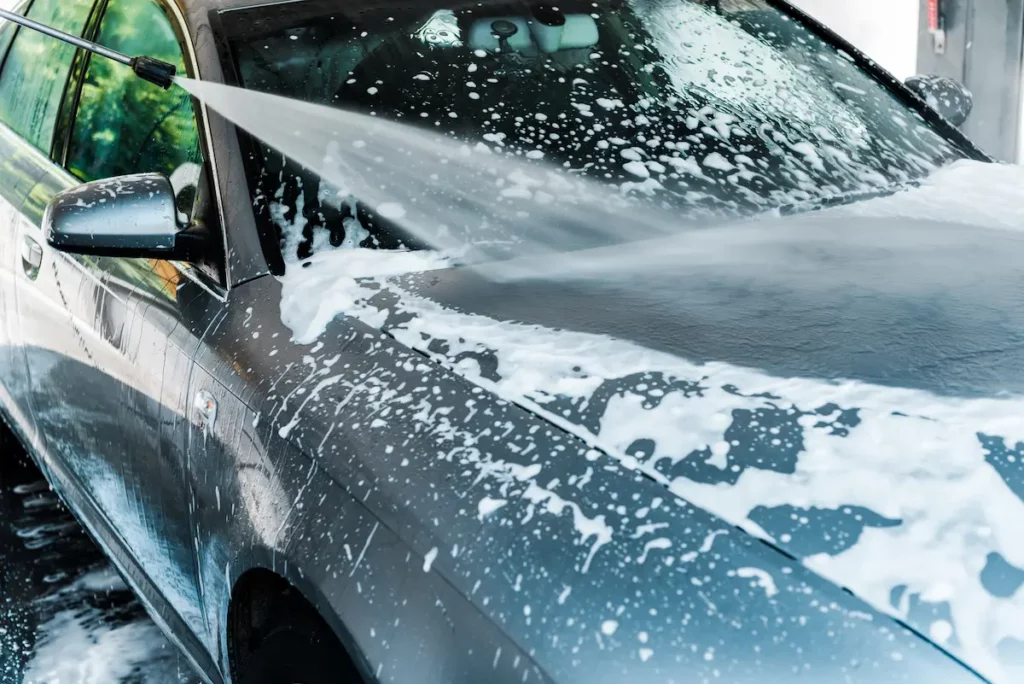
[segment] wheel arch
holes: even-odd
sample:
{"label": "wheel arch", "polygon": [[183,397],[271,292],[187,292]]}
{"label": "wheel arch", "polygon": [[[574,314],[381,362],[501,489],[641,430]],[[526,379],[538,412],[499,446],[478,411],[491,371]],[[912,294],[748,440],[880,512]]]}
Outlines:
{"label": "wheel arch", "polygon": [[303,605],[315,612],[338,642],[345,662],[339,663],[339,669],[347,664],[357,674],[363,684],[377,684],[378,680],[341,617],[332,608],[327,598],[320,589],[305,579],[299,567],[277,555],[267,563],[254,564],[234,578],[228,604],[223,638],[226,664],[231,681],[236,681],[236,673],[244,644],[259,635],[253,631],[260,629],[260,620],[273,619],[267,612],[271,602],[282,599],[299,610]]}

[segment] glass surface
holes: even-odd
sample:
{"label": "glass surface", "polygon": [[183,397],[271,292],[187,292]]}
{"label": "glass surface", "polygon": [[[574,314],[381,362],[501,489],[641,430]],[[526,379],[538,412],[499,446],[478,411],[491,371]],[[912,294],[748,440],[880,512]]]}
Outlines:
{"label": "glass surface", "polygon": [[[40,33],[22,28],[17,32],[0,75],[0,120],[41,151],[50,154],[54,129],[76,48]],[[27,15],[31,19],[77,36],[82,34],[92,6],[93,0],[36,0]]]}
{"label": "glass surface", "polygon": [[[12,22],[6,20],[0,19],[0,65],[2,65],[6,57],[10,45],[18,30],[18,25]],[[12,11],[24,15],[24,9],[27,3],[23,0],[12,7],[7,7]]]}
{"label": "glass surface", "polygon": [[[680,217],[727,217],[871,193],[921,178],[964,155],[894,93],[845,54],[787,14],[763,0],[610,0],[561,2],[555,7],[517,2],[481,2],[454,8],[429,0],[389,6],[310,2],[228,11],[221,14],[236,70],[244,87],[363,112],[442,132],[471,145],[482,143],[499,153],[536,158],[613,186],[620,192],[678,209]],[[318,228],[328,228],[334,246],[344,241],[345,223],[354,213],[371,230],[363,245],[393,246],[381,217],[365,216],[354,200],[327,207],[317,178],[264,147],[260,163],[250,165],[253,199],[272,198],[267,213],[281,231],[303,225],[300,259],[311,251]],[[563,27],[557,38],[536,29],[538,12],[551,14],[546,25]],[[511,37],[499,38],[501,21],[513,25]]]}
{"label": "glass surface", "polygon": [[[176,86],[166,90],[136,77],[130,68],[94,55],[89,62],[73,129],[68,157],[68,171],[83,181],[147,172],[159,172],[171,179],[181,213],[190,215],[202,162],[199,136],[190,96]],[[124,54],[150,56],[176,65],[180,73],[185,73],[183,53],[170,21],[154,0],[111,0],[102,20],[98,42]]]}

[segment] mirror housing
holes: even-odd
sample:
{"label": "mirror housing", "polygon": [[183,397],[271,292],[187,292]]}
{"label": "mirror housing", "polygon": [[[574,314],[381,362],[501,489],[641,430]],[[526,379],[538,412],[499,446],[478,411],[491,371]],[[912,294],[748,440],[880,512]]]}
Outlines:
{"label": "mirror housing", "polygon": [[161,174],[146,173],[93,181],[59,193],[47,206],[43,219],[43,228],[47,243],[53,248],[66,253],[113,257],[146,258],[180,261],[194,261],[202,252],[205,236],[203,229],[184,229],[179,225],[174,191],[169,180]]}
{"label": "mirror housing", "polygon": [[934,110],[955,126],[959,127],[968,119],[973,107],[973,95],[966,87],[951,77],[932,75],[919,75],[907,79],[905,85]]}

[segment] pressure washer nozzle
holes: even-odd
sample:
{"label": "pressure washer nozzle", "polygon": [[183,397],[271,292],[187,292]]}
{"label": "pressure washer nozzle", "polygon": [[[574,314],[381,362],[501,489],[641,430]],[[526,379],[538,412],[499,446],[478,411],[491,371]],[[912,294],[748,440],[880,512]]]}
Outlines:
{"label": "pressure washer nozzle", "polygon": [[173,83],[174,76],[176,75],[176,67],[171,64],[145,56],[133,57],[130,65],[136,75],[141,78],[165,89],[169,89]]}

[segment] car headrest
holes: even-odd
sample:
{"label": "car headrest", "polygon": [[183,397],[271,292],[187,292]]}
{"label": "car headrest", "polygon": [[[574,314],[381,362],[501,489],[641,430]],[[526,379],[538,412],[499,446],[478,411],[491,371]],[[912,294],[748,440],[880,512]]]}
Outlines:
{"label": "car headrest", "polygon": [[[517,52],[540,52],[551,53],[559,51],[591,47],[597,44],[599,37],[596,21],[588,14],[565,14],[554,21],[530,16],[487,17],[474,21],[468,32],[468,44],[471,49],[495,52],[499,47],[499,39],[495,32],[494,23],[503,21],[513,24],[517,30],[508,39],[508,47]],[[564,16],[564,23],[559,20]]]}

